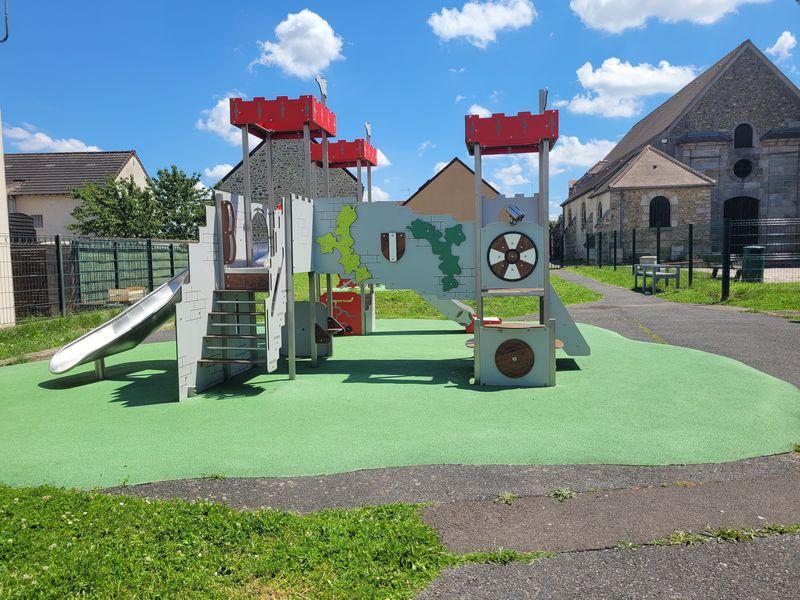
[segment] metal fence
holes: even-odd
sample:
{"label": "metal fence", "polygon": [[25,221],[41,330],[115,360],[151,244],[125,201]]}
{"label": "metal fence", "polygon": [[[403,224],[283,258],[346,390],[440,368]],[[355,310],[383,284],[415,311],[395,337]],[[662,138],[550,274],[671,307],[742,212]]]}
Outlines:
{"label": "metal fence", "polygon": [[0,245],[7,245],[9,253],[2,252],[0,256],[10,255],[15,314],[17,319],[34,316],[58,316],[88,310],[126,305],[134,302],[188,266],[188,242],[141,239],[110,239],[65,237],[57,235],[48,237],[16,236],[0,236]]}
{"label": "metal fence", "polygon": [[800,217],[782,219],[726,220],[716,225],[699,227],[691,224],[679,227],[602,231],[587,234],[585,243],[569,252],[565,248],[566,236],[555,238],[563,247],[552,255],[561,257],[564,265],[588,265],[617,268],[637,264],[645,257],[653,257],[657,263],[684,266],[687,274],[686,283],[692,285],[696,276],[718,282],[720,295],[724,300],[729,296],[731,282],[782,284],[789,291],[797,291],[800,284]]}

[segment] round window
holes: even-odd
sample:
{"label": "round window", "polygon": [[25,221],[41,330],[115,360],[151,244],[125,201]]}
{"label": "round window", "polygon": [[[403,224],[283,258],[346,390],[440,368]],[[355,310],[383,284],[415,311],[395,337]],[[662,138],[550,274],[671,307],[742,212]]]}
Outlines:
{"label": "round window", "polygon": [[752,164],[749,160],[745,159],[741,159],[734,164],[733,171],[736,177],[743,179],[747,178],[752,172]]}

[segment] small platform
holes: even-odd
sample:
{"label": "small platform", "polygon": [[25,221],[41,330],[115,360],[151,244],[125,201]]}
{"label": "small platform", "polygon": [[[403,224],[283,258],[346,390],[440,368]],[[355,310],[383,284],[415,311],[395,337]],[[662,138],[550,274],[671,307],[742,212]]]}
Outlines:
{"label": "small platform", "polygon": [[516,115],[495,114],[483,118],[476,115],[466,115],[465,141],[470,155],[474,155],[474,147],[479,144],[482,155],[492,155],[539,152],[543,140],[548,139],[554,146],[559,134],[559,116],[557,110],[547,110],[540,114],[533,114],[529,112],[521,112]]}
{"label": "small platform", "polygon": [[[377,166],[378,162],[377,153],[377,149],[364,139],[357,139],[350,142],[343,140],[328,144],[328,159],[330,168],[349,168],[356,167],[359,160],[363,166]],[[311,146],[311,160],[322,165],[323,157],[323,146],[320,144],[315,144]]]}
{"label": "small platform", "polygon": [[263,140],[268,131],[273,139],[301,139],[303,134],[304,124],[308,123],[311,136],[320,137],[324,133],[332,137],[336,137],[336,115],[312,95],[303,95],[296,99],[280,96],[271,100],[260,97],[256,97],[251,100],[245,100],[241,98],[230,98],[230,123],[237,127],[255,125],[254,127],[248,127],[248,131]]}

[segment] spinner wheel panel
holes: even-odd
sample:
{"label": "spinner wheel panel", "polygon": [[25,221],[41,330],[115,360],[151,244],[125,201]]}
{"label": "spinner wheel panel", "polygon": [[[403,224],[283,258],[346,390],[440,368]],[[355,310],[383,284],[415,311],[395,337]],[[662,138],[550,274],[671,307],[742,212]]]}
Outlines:
{"label": "spinner wheel panel", "polygon": [[495,364],[499,372],[505,376],[514,379],[518,379],[530,373],[534,366],[535,360],[535,355],[534,351],[529,344],[519,339],[510,339],[501,343],[495,351]]}
{"label": "spinner wheel panel", "polygon": [[487,262],[492,273],[503,281],[513,282],[523,280],[533,273],[538,262],[538,251],[534,242],[527,234],[509,231],[496,236],[489,246],[487,252]]}

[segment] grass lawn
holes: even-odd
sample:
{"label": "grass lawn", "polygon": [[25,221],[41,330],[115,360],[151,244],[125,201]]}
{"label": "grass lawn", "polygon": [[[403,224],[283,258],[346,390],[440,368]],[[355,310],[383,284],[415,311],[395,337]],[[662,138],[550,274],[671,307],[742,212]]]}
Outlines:
{"label": "grass lawn", "polygon": [[[659,297],[675,302],[702,304],[720,304],[742,307],[757,311],[800,311],[800,283],[753,283],[731,282],[730,297],[726,302],[720,303],[721,283],[719,279],[712,279],[709,273],[695,271],[692,288],[688,288],[688,275],[686,270],[682,270],[682,287],[678,290],[672,284],[667,290],[658,293]],[[630,266],[619,266],[616,271],[611,267],[598,268],[591,266],[568,267],[570,270],[602,282],[626,288],[633,289],[634,281]]]}
{"label": "grass lawn", "polygon": [[75,314],[64,317],[35,317],[26,319],[12,327],[0,329],[0,360],[20,359],[27,354],[61,346],[75,339],[84,333],[102,324],[117,314],[120,310],[102,310]]}
{"label": "grass lawn", "polygon": [[535,560],[545,554],[505,552],[457,556],[445,550],[433,529],[422,522],[416,506],[402,504],[350,510],[330,510],[304,515],[272,510],[238,512],[219,504],[155,501],[46,487],[14,488],[0,485],[0,597],[68,598],[76,596],[174,598],[410,598],[436,576],[442,568],[470,562],[509,562],[513,560]]}

